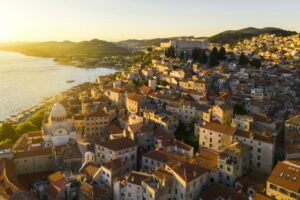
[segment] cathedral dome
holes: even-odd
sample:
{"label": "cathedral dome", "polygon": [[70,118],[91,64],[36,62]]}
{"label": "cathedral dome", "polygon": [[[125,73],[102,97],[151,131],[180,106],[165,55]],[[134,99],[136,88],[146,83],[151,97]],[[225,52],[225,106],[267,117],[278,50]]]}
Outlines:
{"label": "cathedral dome", "polygon": [[60,103],[56,103],[52,108],[50,114],[49,118],[51,119],[49,120],[53,122],[57,121],[55,122],[65,121],[67,118],[67,113],[65,109]]}

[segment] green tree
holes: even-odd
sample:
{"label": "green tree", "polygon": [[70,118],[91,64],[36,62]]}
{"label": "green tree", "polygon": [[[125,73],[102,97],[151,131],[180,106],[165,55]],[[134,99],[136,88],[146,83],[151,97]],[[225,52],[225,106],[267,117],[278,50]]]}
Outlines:
{"label": "green tree", "polygon": [[15,132],[20,135],[28,132],[39,130],[41,128],[36,127],[35,125],[30,122],[21,122],[23,123],[19,123],[15,128]]}
{"label": "green tree", "polygon": [[239,65],[247,65],[249,62],[249,58],[248,60],[247,56],[243,53],[242,52],[239,58]]}
{"label": "green tree", "polygon": [[6,122],[2,124],[0,132],[0,140],[3,140],[8,139],[14,136],[16,133],[13,127],[13,123],[11,122]]}
{"label": "green tree", "polygon": [[193,60],[196,61],[200,60],[199,59],[199,48],[193,48],[192,51],[192,55],[191,55]]}
{"label": "green tree", "polygon": [[171,46],[165,50],[165,55],[166,57],[170,57],[175,58],[176,57],[175,50],[173,46]]}
{"label": "green tree", "polygon": [[180,55],[180,59],[183,60],[184,60],[185,56],[185,55],[184,51],[181,51]]}
{"label": "green tree", "polygon": [[218,59],[220,60],[224,60],[225,59],[226,51],[224,47],[221,47],[218,53]]}
{"label": "green tree", "polygon": [[151,64],[152,60],[152,56],[150,53],[148,54],[144,57],[143,62],[144,65],[148,65]]}
{"label": "green tree", "polygon": [[[176,131],[175,130],[175,135],[176,139],[177,139],[184,142],[185,143],[193,147],[194,147],[194,151],[197,152],[199,147],[199,141],[198,137],[194,136],[193,133],[194,132],[192,128],[192,130],[188,130],[187,126],[183,125],[185,124],[180,123]],[[194,123],[193,122],[191,127],[193,127]]]}
{"label": "green tree", "polygon": [[259,68],[261,65],[261,60],[259,59],[254,59],[250,61],[250,65],[256,67],[254,68]]}
{"label": "green tree", "polygon": [[248,113],[246,109],[245,109],[243,105],[237,104],[234,106],[233,114],[242,115],[246,115]]}
{"label": "green tree", "polygon": [[201,50],[199,54],[199,62],[202,64],[206,64],[208,60],[208,58],[206,54],[205,50]]}
{"label": "green tree", "polygon": [[41,128],[42,126],[42,125],[44,118],[45,111],[46,110],[42,109],[38,111],[28,119],[29,121],[30,122],[38,128]]}
{"label": "green tree", "polygon": [[216,47],[215,46],[209,56],[208,61],[208,65],[211,67],[217,66],[219,64],[218,57],[218,51]]}

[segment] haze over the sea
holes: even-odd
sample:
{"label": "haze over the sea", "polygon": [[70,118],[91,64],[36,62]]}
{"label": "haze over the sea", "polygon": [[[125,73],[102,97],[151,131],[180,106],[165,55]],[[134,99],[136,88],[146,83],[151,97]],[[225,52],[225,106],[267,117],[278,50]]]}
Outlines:
{"label": "haze over the sea", "polygon": [[[53,96],[74,86],[84,82],[94,82],[98,75],[106,75],[114,73],[115,69],[103,68],[95,68],[87,69],[68,66],[62,66],[55,63],[52,59],[48,58],[31,57],[16,53],[0,51],[0,117],[0,121],[4,120],[10,116],[37,104],[43,100],[44,98]],[[66,80],[75,80],[75,83],[67,83]]]}

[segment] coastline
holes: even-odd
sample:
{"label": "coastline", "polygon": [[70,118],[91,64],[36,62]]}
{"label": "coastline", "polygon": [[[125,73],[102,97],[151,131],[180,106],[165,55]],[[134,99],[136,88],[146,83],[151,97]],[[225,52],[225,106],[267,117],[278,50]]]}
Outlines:
{"label": "coastline", "polygon": [[103,60],[106,56],[107,58],[114,57],[125,57],[126,55],[105,56],[104,56],[96,58],[89,58],[86,60],[82,60],[82,58],[80,62],[79,58],[74,57],[70,58],[66,57],[53,57],[37,55],[34,55],[19,51],[0,49],[0,51],[17,53],[30,57],[45,58],[52,59],[53,61],[59,65],[69,66],[87,69],[92,68],[90,69],[97,68],[108,68],[118,70],[122,69],[125,66],[121,63],[107,62],[103,62]]}
{"label": "coastline", "polygon": [[[9,115],[5,118],[0,121],[0,128],[3,123],[7,122],[11,122],[15,124],[18,124],[23,122],[27,120],[27,119],[38,111],[46,108],[57,101],[58,97],[64,93],[68,92],[74,88],[79,86],[85,83],[95,83],[95,79],[94,81],[87,81],[83,83],[78,83],[69,88],[54,95],[47,97],[43,98],[40,102],[33,104],[21,110],[16,112]],[[106,75],[99,75],[101,74],[97,75],[104,78],[107,77],[112,76],[117,73],[120,72],[121,67],[110,66],[103,64],[104,65],[90,66],[83,66],[83,64],[79,66],[76,66],[71,63],[63,63],[59,62],[54,58],[45,57],[37,56],[27,55],[23,53],[14,51],[8,51],[2,50],[0,51],[6,52],[10,52],[17,53],[30,57],[45,58],[52,59],[56,64],[65,66],[66,67],[70,66],[71,67],[75,67],[85,69],[92,69],[101,68],[114,69],[115,71],[114,73]],[[71,80],[66,80],[66,82],[67,82]]]}
{"label": "coastline", "polygon": [[[59,97],[65,93],[67,93],[75,88],[87,83],[96,83],[94,82],[84,82],[86,83],[81,83],[76,85],[72,87],[53,96],[44,98],[42,101],[37,104],[30,106],[30,107],[23,110],[22,110],[16,114],[10,115],[9,117],[2,121],[0,121],[0,128],[1,126],[1,125],[7,122],[11,122],[15,124],[18,124],[24,122],[30,117],[40,110],[45,109],[52,105],[56,102],[58,101]],[[119,70],[116,70],[116,72],[112,74],[100,76],[101,75],[97,76],[100,77],[102,79],[108,78],[110,76],[114,76],[117,72],[118,74]]]}

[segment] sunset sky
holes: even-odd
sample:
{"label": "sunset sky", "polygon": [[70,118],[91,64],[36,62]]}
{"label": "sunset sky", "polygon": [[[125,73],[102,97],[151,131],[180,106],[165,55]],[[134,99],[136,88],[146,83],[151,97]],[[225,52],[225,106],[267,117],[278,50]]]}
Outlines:
{"label": "sunset sky", "polygon": [[187,1],[171,0],[1,0],[0,5],[0,41],[26,41],[71,40],[76,41],[97,38],[110,41],[115,41],[134,38],[137,39],[188,35],[203,36],[209,36],[225,30],[245,28],[251,26],[260,28],[268,26],[277,27],[290,30],[300,31],[300,0],[191,0]]}

